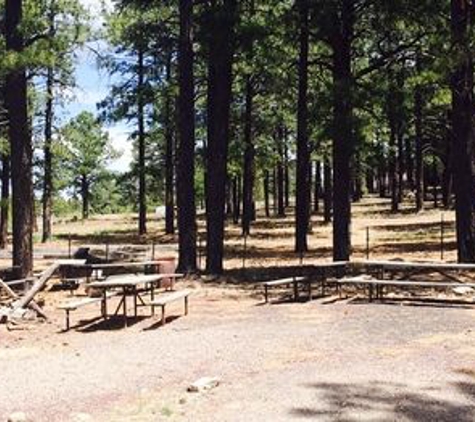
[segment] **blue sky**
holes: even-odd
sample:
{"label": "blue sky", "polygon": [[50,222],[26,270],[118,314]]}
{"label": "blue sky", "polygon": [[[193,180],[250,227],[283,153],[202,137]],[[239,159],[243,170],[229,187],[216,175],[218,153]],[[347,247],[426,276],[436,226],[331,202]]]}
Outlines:
{"label": "blue sky", "polygon": [[[76,74],[76,79],[77,87],[75,88],[70,102],[65,105],[64,113],[64,117],[68,119],[75,116],[85,110],[97,113],[97,109],[96,104],[106,96],[111,82],[107,73],[97,67],[95,54],[89,48],[85,48],[77,53]],[[128,135],[131,129],[124,124],[116,124],[107,128],[114,147],[122,153],[120,157],[112,162],[109,167],[113,170],[123,172],[128,170],[132,158],[131,143],[128,139]],[[100,12],[101,2],[97,0],[79,0],[92,11],[92,16],[100,16]],[[103,43],[95,43],[94,48],[100,50],[108,47]],[[101,25],[100,18],[94,24]],[[105,2],[110,4],[110,0]]]}

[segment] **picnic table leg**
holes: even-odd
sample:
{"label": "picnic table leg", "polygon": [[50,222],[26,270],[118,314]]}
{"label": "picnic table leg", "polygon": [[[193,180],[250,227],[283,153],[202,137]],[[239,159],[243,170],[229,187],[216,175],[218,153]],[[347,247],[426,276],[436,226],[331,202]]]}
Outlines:
{"label": "picnic table leg", "polygon": [[188,315],[188,296],[185,296],[184,300],[185,302],[184,301],[185,305],[185,315]]}
{"label": "picnic table leg", "polygon": [[69,331],[70,327],[70,310],[68,309],[66,309],[66,331]]}
{"label": "picnic table leg", "polygon": [[102,308],[102,314],[104,319],[107,319],[107,296],[105,288],[103,291]]}
{"label": "picnic table leg", "polygon": [[162,305],[161,308],[162,308],[161,317],[161,324],[162,326],[165,325],[166,319],[165,309],[165,305]]}
{"label": "picnic table leg", "polygon": [[312,284],[310,280],[308,280],[308,296],[310,302],[312,299]]}
{"label": "picnic table leg", "polygon": [[[150,286],[150,298],[152,303],[154,301],[155,293],[154,295],[155,286],[155,282],[152,282]],[[154,316],[155,314],[155,307],[153,304],[151,307],[151,315]]]}
{"label": "picnic table leg", "polygon": [[268,286],[266,285],[264,285],[264,291],[265,299],[265,303],[268,303]]}
{"label": "picnic table leg", "polygon": [[296,302],[298,299],[298,284],[297,280],[294,279],[293,283],[294,293],[294,301]]}
{"label": "picnic table leg", "polygon": [[127,308],[126,301],[127,291],[126,287],[123,287],[123,306],[124,320],[124,324],[127,328],[128,325],[127,316]]}
{"label": "picnic table leg", "polygon": [[134,317],[137,318],[138,311],[137,300],[137,289],[135,285],[132,290],[133,291],[134,305]]}

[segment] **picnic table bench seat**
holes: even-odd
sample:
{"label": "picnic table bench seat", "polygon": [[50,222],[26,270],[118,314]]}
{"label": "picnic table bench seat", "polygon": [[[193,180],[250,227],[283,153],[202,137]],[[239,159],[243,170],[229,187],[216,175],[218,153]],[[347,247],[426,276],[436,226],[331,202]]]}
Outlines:
{"label": "picnic table bench seat", "polygon": [[297,300],[298,296],[298,286],[297,288],[298,283],[306,280],[306,277],[288,277],[290,278],[285,278],[267,281],[263,282],[264,289],[265,303],[268,303],[268,291],[269,287],[283,286],[288,285],[294,285],[294,299]]}
{"label": "picnic table bench seat", "polygon": [[160,294],[159,296],[150,302],[150,306],[155,307],[161,307],[161,325],[164,325],[166,321],[166,306],[169,304],[182,299],[184,300],[184,312],[186,316],[188,313],[188,298],[192,292],[188,289],[183,289],[185,290],[176,291],[169,293]]}
{"label": "picnic table bench seat", "polygon": [[447,282],[406,280],[373,279],[363,276],[358,277],[344,278],[336,280],[337,284],[340,286],[345,284],[356,285],[365,285],[369,286],[369,297],[372,301],[373,292],[373,288],[376,287],[376,298],[383,299],[384,290],[384,286],[418,287],[416,288],[444,288],[442,289],[462,287],[475,289],[475,283]]}
{"label": "picnic table bench seat", "polygon": [[[71,300],[65,303],[59,305],[58,308],[65,311],[65,323],[66,331],[70,330],[70,312],[82,307],[97,303],[101,303],[102,309],[102,313],[105,314],[105,310],[104,295],[99,297],[88,297],[77,299]],[[106,300],[107,299],[116,295],[117,293],[113,292],[109,292],[106,296]]]}

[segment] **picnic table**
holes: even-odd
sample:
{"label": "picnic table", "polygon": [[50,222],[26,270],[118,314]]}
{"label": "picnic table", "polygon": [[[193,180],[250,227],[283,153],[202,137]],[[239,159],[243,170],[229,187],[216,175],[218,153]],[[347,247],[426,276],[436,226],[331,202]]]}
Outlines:
{"label": "picnic table", "polygon": [[378,279],[384,280],[387,272],[398,272],[402,273],[402,277],[399,279],[409,279],[413,274],[437,272],[447,278],[457,282],[463,282],[452,273],[471,272],[475,272],[475,264],[465,263],[452,263],[430,262],[400,261],[387,261],[370,260],[357,263],[355,265],[362,265],[367,272],[372,272],[377,274]]}
{"label": "picnic table", "polygon": [[[170,257],[160,259],[143,261],[123,262],[97,263],[94,264],[85,262],[81,263],[73,263],[66,265],[70,268],[79,269],[79,270],[83,269],[85,272],[86,281],[90,283],[91,278],[98,280],[102,271],[117,269],[140,268],[144,270],[148,267],[156,268],[155,273],[159,267],[169,263],[174,263],[174,258]],[[170,272],[169,267],[166,272]]]}
{"label": "picnic table", "polygon": [[[88,283],[88,287],[94,288],[102,291],[103,303],[103,314],[106,319],[108,317],[107,310],[107,294],[114,290],[119,290],[119,294],[121,298],[113,315],[117,315],[121,308],[123,309],[124,325],[127,326],[127,296],[132,296],[134,305],[134,316],[137,317],[138,306],[150,306],[145,303],[140,293],[149,292],[151,302],[154,302],[155,290],[157,283],[165,279],[170,279],[174,280],[183,277],[183,274],[171,273],[163,273],[161,274],[139,275],[113,276],[103,281],[96,281]],[[154,312],[154,307],[152,304],[152,315]]]}

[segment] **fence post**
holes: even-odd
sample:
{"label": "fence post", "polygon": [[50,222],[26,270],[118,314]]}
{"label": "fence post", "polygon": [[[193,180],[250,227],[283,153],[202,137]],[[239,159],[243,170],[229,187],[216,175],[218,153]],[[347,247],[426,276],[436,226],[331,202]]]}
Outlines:
{"label": "fence post", "polygon": [[370,252],[370,235],[369,228],[367,225],[366,230],[366,260],[370,259],[369,258]]}
{"label": "fence post", "polygon": [[442,212],[441,216],[440,231],[440,245],[441,261],[445,260],[444,259],[444,237],[445,233],[444,226],[444,215]]}

